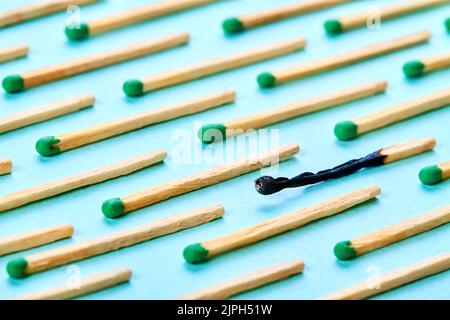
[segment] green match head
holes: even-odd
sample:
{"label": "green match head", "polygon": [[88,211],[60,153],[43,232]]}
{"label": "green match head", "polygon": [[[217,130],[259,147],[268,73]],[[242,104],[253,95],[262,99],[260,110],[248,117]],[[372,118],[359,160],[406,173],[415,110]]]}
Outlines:
{"label": "green match head", "polygon": [[450,34],[450,18],[448,18],[447,20],[446,18],[445,25],[448,33],[449,32]]}
{"label": "green match head", "polygon": [[342,121],[338,123],[337,123],[334,129],[335,136],[340,140],[344,141],[351,140],[357,137],[358,136],[357,129],[357,125],[352,121]]}
{"label": "green match head", "polygon": [[432,185],[438,183],[442,181],[442,176],[443,172],[441,168],[440,168],[436,165],[432,166],[429,166],[422,169],[419,173],[419,178],[422,183],[426,185]]}
{"label": "green match head", "polygon": [[82,23],[78,26],[66,26],[65,31],[66,36],[71,40],[76,41],[86,39],[89,37],[89,28],[87,24],[83,23]]}
{"label": "green match head", "polygon": [[225,32],[230,34],[243,32],[245,28],[243,23],[237,18],[229,18],[231,19],[227,19],[223,22],[222,26]]}
{"label": "green match head", "polygon": [[25,271],[28,265],[27,259],[23,258],[18,258],[12,260],[8,262],[7,267],[7,272],[12,278],[19,279],[25,278],[27,275]]}
{"label": "green match head", "polygon": [[407,62],[403,67],[403,71],[406,76],[411,78],[418,77],[422,76],[424,73],[425,65],[420,61],[409,61],[411,62]]}
{"label": "green match head", "polygon": [[267,88],[274,87],[276,83],[276,79],[274,75],[270,73],[266,72],[259,75],[258,74],[257,81],[258,83],[261,88]]}
{"label": "green match head", "polygon": [[22,92],[25,88],[24,82],[23,78],[19,75],[10,75],[3,79],[2,85],[5,91],[9,93],[15,93]]}
{"label": "green match head", "polygon": [[340,260],[348,260],[357,257],[357,255],[356,250],[352,247],[351,246],[351,242],[349,241],[344,241],[336,244],[334,248],[334,253],[336,257]]}
{"label": "green match head", "polygon": [[117,218],[124,215],[125,213],[125,207],[123,201],[119,198],[114,198],[106,201],[102,204],[102,211],[105,216],[109,218]]}
{"label": "green match head", "polygon": [[35,146],[36,149],[39,154],[46,157],[55,155],[61,153],[61,151],[59,147],[55,145],[61,141],[53,136],[48,136],[42,138],[38,140]]}
{"label": "green match head", "polygon": [[331,35],[335,35],[343,32],[342,25],[340,21],[335,19],[331,19],[333,20],[327,20],[324,25],[325,31],[326,29],[327,34]]}
{"label": "green match head", "polygon": [[227,128],[225,125],[221,124],[209,124],[201,127],[198,132],[198,136],[202,142],[202,143],[209,144],[218,141],[225,140],[226,138],[226,132]]}
{"label": "green match head", "polygon": [[192,244],[186,247],[183,252],[183,255],[186,261],[192,264],[199,263],[204,261],[207,260],[209,251],[203,247],[200,243],[195,243],[197,244]]}
{"label": "green match head", "polygon": [[143,85],[142,81],[138,80],[129,80],[125,82],[123,86],[123,89],[125,93],[128,97],[138,97],[143,95],[143,89],[144,85]]}

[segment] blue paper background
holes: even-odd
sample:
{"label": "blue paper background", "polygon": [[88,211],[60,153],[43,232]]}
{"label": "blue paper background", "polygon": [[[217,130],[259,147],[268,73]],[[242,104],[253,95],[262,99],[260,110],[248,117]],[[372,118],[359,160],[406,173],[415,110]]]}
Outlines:
{"label": "blue paper background", "polygon": [[[13,258],[108,234],[190,209],[214,203],[222,203],[226,209],[225,217],[215,222],[108,254],[75,263],[83,276],[124,266],[132,267],[134,274],[131,283],[84,297],[95,299],[170,299],[277,262],[295,258],[302,258],[306,262],[305,274],[237,296],[246,299],[312,299],[367,279],[372,268],[386,272],[450,250],[449,224],[348,262],[338,262],[331,251],[336,242],[352,238],[448,204],[450,181],[431,187],[422,186],[417,177],[419,168],[450,159],[449,108],[444,108],[364,136],[352,142],[337,142],[332,132],[335,122],[349,119],[448,87],[450,70],[436,73],[414,81],[406,80],[400,70],[405,61],[449,50],[450,36],[444,31],[443,22],[450,14],[448,6],[387,22],[377,31],[361,29],[330,39],[324,33],[322,24],[325,19],[365,9],[370,5],[390,3],[394,1],[360,1],[266,26],[235,37],[225,37],[220,24],[225,18],[296,1],[250,0],[230,0],[109,33],[78,44],[68,43],[62,31],[66,18],[64,13],[0,30],[0,47],[27,42],[31,47],[30,57],[0,65],[1,77],[175,32],[188,31],[193,35],[189,45],[36,88],[17,95],[0,94],[0,116],[87,92],[97,95],[98,100],[94,108],[2,135],[0,139],[0,158],[9,157],[14,160],[14,174],[0,177],[0,193],[5,194],[71,174],[81,172],[162,147],[171,152],[177,144],[171,137],[177,128],[194,134],[194,121],[218,122],[365,82],[384,79],[389,80],[389,88],[386,94],[275,125],[270,129],[280,129],[280,143],[292,141],[301,144],[301,154],[280,166],[278,175],[292,176],[304,171],[320,170],[389,145],[425,136],[435,136],[439,144],[434,151],[386,166],[367,170],[339,180],[264,197],[254,191],[253,180],[261,174],[256,172],[157,204],[115,221],[106,220],[99,209],[103,201],[163,182],[182,177],[210,166],[204,163],[177,165],[170,158],[164,163],[131,175],[33,204],[0,215],[0,237],[63,223],[72,223],[77,231],[72,239],[22,253],[0,258],[0,298],[9,298],[64,283],[70,275],[70,269],[64,266],[21,280],[10,280],[5,271],[6,262]],[[200,265],[187,265],[180,254],[186,245],[209,239],[318,202],[355,189],[377,183],[384,190],[378,200],[336,216],[222,256]],[[237,89],[238,102],[214,110],[147,128],[50,158],[39,157],[33,146],[39,137],[57,134],[225,89]],[[125,80],[169,70],[209,58],[230,54],[281,40],[304,36],[308,38],[308,45],[305,51],[153,93],[138,99],[125,99],[121,88]],[[258,73],[327,56],[422,29],[432,30],[433,37],[430,43],[349,67],[305,79],[271,90],[259,90],[254,79]],[[446,272],[380,295],[377,299],[450,299],[450,273]],[[131,1],[109,0],[82,9],[82,18],[86,20],[154,1],[135,0]],[[0,9],[5,10],[33,1],[19,0],[0,3]],[[192,151],[199,152],[203,149],[196,137],[192,137]],[[219,145],[203,150],[208,155]]]}

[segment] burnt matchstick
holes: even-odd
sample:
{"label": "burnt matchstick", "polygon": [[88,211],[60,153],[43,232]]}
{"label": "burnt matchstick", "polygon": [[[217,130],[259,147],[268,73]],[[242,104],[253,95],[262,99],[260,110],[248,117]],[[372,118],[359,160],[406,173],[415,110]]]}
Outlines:
{"label": "burnt matchstick", "polygon": [[428,151],[434,148],[436,142],[434,138],[423,139],[415,140],[381,149],[362,158],[351,160],[334,168],[321,171],[316,173],[308,172],[303,173],[290,179],[285,177],[275,178],[268,176],[259,177],[255,182],[255,188],[260,194],[267,195],[273,194],[287,188],[294,188],[314,184],[328,180],[340,178],[354,173],[364,168],[379,166]]}

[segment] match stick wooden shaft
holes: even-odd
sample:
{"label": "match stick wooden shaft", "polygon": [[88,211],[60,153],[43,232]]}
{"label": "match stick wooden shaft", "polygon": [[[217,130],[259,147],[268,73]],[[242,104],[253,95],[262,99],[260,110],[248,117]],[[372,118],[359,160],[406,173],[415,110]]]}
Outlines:
{"label": "match stick wooden shaft", "polygon": [[419,98],[398,105],[390,108],[384,109],[368,115],[358,118],[353,121],[357,126],[357,133],[358,135],[372,131],[379,128],[387,126],[406,119],[411,118],[436,109],[444,107],[450,104],[450,88]]}
{"label": "match stick wooden shaft", "polygon": [[103,33],[126,26],[157,18],[178,12],[205,5],[218,1],[216,0],[165,0],[165,1],[134,8],[127,11],[107,16],[87,22],[89,30],[89,34],[92,35]]}
{"label": "match stick wooden shaft", "polygon": [[143,83],[143,91],[146,92],[178,84],[236,68],[284,55],[303,49],[305,45],[306,41],[302,38],[277,43],[260,48],[255,49],[242,53],[199,63],[195,65],[186,67],[176,70],[148,77],[141,80]]}
{"label": "match stick wooden shaft", "polygon": [[90,56],[77,60],[54,65],[21,74],[25,88],[33,87],[54,81],[105,67],[141,57],[157,52],[176,47],[185,44],[189,41],[189,34],[184,33],[174,35],[166,36],[156,40],[146,41],[131,45],[121,48]]}
{"label": "match stick wooden shaft", "polygon": [[[401,16],[405,15],[437,6],[450,3],[448,0],[409,0],[402,3],[398,3],[386,6],[380,8],[379,12],[378,12],[382,21],[395,18]],[[349,30],[366,25],[369,18],[372,13],[370,12],[360,12],[353,14],[337,18],[340,23],[343,31]]]}
{"label": "match stick wooden shaft", "polygon": [[70,98],[52,103],[52,104],[16,113],[0,119],[0,133],[4,133],[10,131],[30,125],[48,120],[93,106],[95,102],[95,97],[89,94]]}
{"label": "match stick wooden shaft", "polygon": [[1,256],[37,247],[46,244],[53,243],[53,242],[71,237],[73,234],[74,230],[72,225],[60,225],[51,227],[13,236],[8,237],[4,238],[0,238],[0,256]]}
{"label": "match stick wooden shaft", "polygon": [[361,255],[413,236],[427,231],[450,222],[450,205],[419,216],[403,221],[399,223],[379,230],[358,238],[351,240],[351,247],[355,250],[358,255]]}
{"label": "match stick wooden shaft", "polygon": [[124,268],[108,272],[103,272],[81,279],[80,282],[79,287],[75,287],[68,284],[63,285],[40,292],[22,296],[14,299],[17,300],[62,300],[74,298],[116,286],[122,283],[129,281],[132,275],[132,271],[128,268]]}
{"label": "match stick wooden shaft", "polygon": [[[335,106],[353,101],[380,93],[385,92],[387,85],[387,81],[379,81],[355,86],[342,90],[297,102],[278,108],[243,117],[223,123],[227,128],[234,129],[244,129],[242,130],[261,128],[276,123]],[[227,131],[227,136],[236,134],[236,130],[229,130],[230,132]]]}
{"label": "match stick wooden shaft", "polygon": [[164,218],[148,224],[92,240],[74,244],[26,257],[28,265],[25,271],[27,274],[31,274],[49,269],[72,262],[77,261],[109,252],[140,243],[159,237],[204,224],[223,216],[224,212],[223,206],[219,205],[214,205],[197,209]]}
{"label": "match stick wooden shaft", "polygon": [[225,181],[230,179],[274,164],[287,159],[299,152],[299,145],[291,143],[283,146],[276,150],[250,158],[223,165],[202,171],[182,179],[173,181],[142,190],[121,198],[124,205],[124,211],[127,213],[138,209],[170,198]]}
{"label": "match stick wooden shaft", "polygon": [[450,67],[450,52],[446,52],[436,56],[424,58],[420,60],[424,65],[425,67],[423,72],[425,72],[425,73]]}
{"label": "match stick wooden shaft", "polygon": [[15,45],[17,46],[13,46],[4,48],[0,48],[0,63],[1,63],[17,59],[28,55],[29,51],[29,47],[26,45]]}
{"label": "match stick wooden shaft", "polygon": [[107,180],[130,174],[164,160],[167,154],[164,150],[158,150],[135,157],[94,170],[83,173],[77,174],[54,181],[26,189],[0,197],[0,212],[2,212],[22,206],[29,203],[34,202],[60,194],[73,190],[87,186],[100,183]]}
{"label": "match stick wooden shaft", "polygon": [[381,293],[401,286],[408,283],[436,274],[450,269],[450,253],[446,253],[418,263],[413,265],[390,272],[382,276],[378,288],[372,288],[365,282],[360,283],[352,287],[342,290],[330,295],[320,298],[323,300],[355,300],[364,299]]}
{"label": "match stick wooden shaft", "polygon": [[300,227],[320,219],[334,215],[374,198],[381,193],[378,186],[371,186],[373,187],[364,188],[354,191],[333,199],[328,200],[313,206],[295,211],[281,216],[221,237],[201,243],[201,246],[208,251],[208,258],[216,256],[232,250],[246,246]]}
{"label": "match stick wooden shaft", "polygon": [[46,16],[57,12],[66,10],[69,6],[74,5],[84,5],[94,3],[101,0],[50,0],[48,1],[41,1],[37,3],[33,4],[28,4],[22,7],[1,13],[0,14],[0,28],[3,27],[13,25],[29,20],[40,17]]}
{"label": "match stick wooden shaft", "polygon": [[11,173],[12,169],[12,161],[9,159],[0,159],[0,175],[3,175]]}
{"label": "match stick wooden shaft", "polygon": [[268,10],[263,11],[240,16],[238,18],[242,23],[246,30],[248,29],[273,22],[299,15],[331,7],[337,5],[349,2],[352,0],[308,0],[306,1],[301,1],[276,8],[272,8]]}
{"label": "match stick wooden shaft", "polygon": [[386,164],[389,163],[406,158],[428,151],[432,150],[436,146],[436,142],[435,138],[429,137],[430,138],[417,139],[406,142],[401,144],[397,144],[383,149],[381,150],[380,154],[386,156],[383,162]]}
{"label": "match stick wooden shaft", "polygon": [[260,287],[264,285],[288,278],[296,274],[303,272],[304,268],[304,262],[298,259],[272,265],[268,267],[243,275],[237,277],[216,285],[211,286],[188,295],[178,298],[184,300],[223,300],[240,293]]}
{"label": "match stick wooden shaft", "polygon": [[445,161],[447,162],[443,162],[437,165],[442,171],[442,179],[444,180],[446,179],[450,179],[450,161]]}
{"label": "match stick wooden shaft", "polygon": [[431,35],[428,31],[422,31],[371,45],[333,56],[309,62],[272,72],[272,75],[276,78],[275,83],[279,84],[300,78],[352,64],[372,58],[424,43],[430,39]]}
{"label": "match stick wooden shaft", "polygon": [[63,151],[76,148],[88,144],[109,138],[117,135],[135,130],[154,124],[197,113],[221,106],[234,101],[237,94],[233,91],[224,91],[222,92],[209,95],[173,105],[130,116],[125,118],[97,125],[69,133],[63,134],[56,137],[60,142],[54,145]]}

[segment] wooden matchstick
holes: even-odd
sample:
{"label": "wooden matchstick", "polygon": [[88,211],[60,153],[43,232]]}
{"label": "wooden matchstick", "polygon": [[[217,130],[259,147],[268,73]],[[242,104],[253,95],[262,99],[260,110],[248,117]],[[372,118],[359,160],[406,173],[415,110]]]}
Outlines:
{"label": "wooden matchstick", "polygon": [[185,33],[175,34],[176,35],[167,36],[154,40],[149,40],[137,43],[120,48],[82,58],[80,59],[49,66],[17,75],[11,75],[5,78],[2,84],[4,89],[9,93],[18,93],[30,88],[88,72],[135,59],[158,52],[186,44],[189,40],[189,34]]}
{"label": "wooden matchstick", "polygon": [[39,185],[3,196],[0,196],[0,212],[2,212],[23,206],[27,204],[58,195],[69,191],[96,184],[122,176],[130,174],[164,160],[167,154],[164,150],[158,150],[131,158],[123,161],[112,164],[90,171],[74,175],[50,182]]}
{"label": "wooden matchstick", "polygon": [[368,22],[373,14],[378,16],[381,22],[421,11],[442,5],[449,4],[449,0],[415,0],[413,1],[409,0],[405,2],[393,4],[382,7],[376,12],[364,11],[366,12],[361,12],[326,21],[324,26],[327,33],[333,35],[358,28],[367,26]]}
{"label": "wooden matchstick", "polygon": [[359,189],[336,198],[328,200],[313,206],[295,211],[241,230],[218,238],[200,243],[191,244],[184,249],[183,255],[186,261],[190,263],[199,263],[221,254],[243,247],[253,244],[274,236],[296,229],[320,219],[335,215],[353,207],[368,201],[380,194],[380,189],[376,186]]}
{"label": "wooden matchstick", "polygon": [[55,136],[49,136],[39,139],[36,144],[36,150],[43,156],[51,156],[89,144],[110,138],[125,133],[152,125],[181,117],[190,115],[215,108],[235,101],[236,95],[234,91],[228,90],[183,102],[155,109],[112,121],[95,125],[75,131]]}
{"label": "wooden matchstick", "polygon": [[139,209],[171,198],[186,193],[222,182],[265,167],[268,167],[290,158],[301,150],[297,144],[291,143],[280,147],[279,149],[256,155],[252,157],[221,165],[208,169],[181,179],[165,183],[139,191],[123,197],[110,199],[104,202],[102,206],[102,210],[104,215],[110,218],[116,218],[124,215]]}
{"label": "wooden matchstick", "polygon": [[65,30],[67,37],[71,40],[82,40],[97,35],[146,21],[155,19],[179,12],[217,2],[219,0],[164,0],[164,1],[136,7],[126,11],[91,20],[81,24],[75,28],[72,26],[67,26]]}
{"label": "wooden matchstick", "polygon": [[175,70],[151,76],[146,78],[135,80],[129,80],[124,85],[124,90],[127,96],[134,97],[140,96],[148,92],[179,84],[209,76],[240,67],[271,59],[301,50],[305,47],[306,42],[304,38],[279,42],[271,45],[258,48],[226,57],[218,58],[202,62]]}
{"label": "wooden matchstick", "polygon": [[12,260],[7,264],[7,271],[10,276],[14,278],[23,278],[29,275],[47,270],[63,265],[114,251],[153,239],[159,237],[204,224],[224,216],[224,207],[220,205],[214,205],[206,207],[197,209],[174,215],[143,225],[130,229],[94,239],[61,247],[55,249],[25,257]]}
{"label": "wooden matchstick", "polygon": [[4,238],[0,238],[0,256],[2,256],[13,253],[37,247],[55,242],[64,239],[69,238],[74,234],[74,230],[72,225],[68,224],[69,225],[60,225],[52,227],[36,230],[22,234],[12,236]]}
{"label": "wooden matchstick", "polygon": [[23,57],[27,56],[29,52],[29,47],[26,45],[15,45],[17,46],[13,46],[4,48],[0,48],[0,63],[1,63],[17,59]]}
{"label": "wooden matchstick", "polygon": [[275,264],[270,266],[247,274],[236,277],[222,283],[208,287],[193,293],[180,297],[179,300],[222,300],[227,299],[237,294],[257,288],[278,281],[282,280],[303,272],[304,268],[304,261],[297,259],[295,260]]}
{"label": "wooden matchstick", "polygon": [[132,275],[132,271],[127,268],[106,272],[103,272],[81,279],[80,280],[79,286],[66,284],[39,292],[18,297],[13,300],[64,300],[78,297],[113,287],[128,281]]}
{"label": "wooden matchstick", "polygon": [[445,69],[450,67],[450,52],[446,52],[441,54],[434,56],[408,62],[404,65],[403,69],[404,73],[407,77],[412,78],[419,77],[432,72]]}
{"label": "wooden matchstick", "polygon": [[361,135],[390,125],[446,106],[450,105],[450,88],[448,88],[404,103],[366,115],[356,119],[348,121],[342,121],[337,124],[334,129],[334,133],[339,140],[345,141],[354,139]]}
{"label": "wooden matchstick", "polygon": [[335,256],[341,260],[345,260],[352,259],[356,257],[370,252],[416,235],[430,230],[450,222],[450,205],[419,216],[401,222],[357,238],[352,240],[341,242],[335,245],[334,252]]}
{"label": "wooden matchstick", "polygon": [[405,49],[425,43],[430,39],[431,35],[427,30],[421,32],[413,33],[386,41],[381,42],[332,56],[304,63],[299,65],[293,66],[272,72],[266,72],[259,75],[257,81],[260,87],[264,88],[268,88],[298,79],[350,65],[360,62]]}
{"label": "wooden matchstick", "polygon": [[321,170],[316,173],[308,172],[304,172],[292,178],[282,177],[276,178],[269,176],[263,176],[255,180],[255,188],[257,192],[264,195],[268,195],[276,193],[288,188],[294,188],[301,187],[318,183],[333,179],[337,179],[354,173],[364,168],[370,168],[383,165],[389,163],[420,154],[433,149],[436,144],[435,138],[425,138],[423,139],[418,139],[380,149],[364,157],[357,159],[353,159],[330,169]]}
{"label": "wooden matchstick", "polygon": [[225,32],[231,34],[243,32],[243,31],[261,26],[300,15],[325,9],[337,5],[350,2],[352,0],[309,0],[307,1],[300,1],[279,7],[270,9],[255,13],[248,14],[228,19],[223,22],[223,28]]}
{"label": "wooden matchstick", "polygon": [[443,162],[436,165],[426,167],[421,170],[419,174],[419,178],[422,183],[426,185],[433,185],[450,178],[450,161],[445,161],[447,162]]}
{"label": "wooden matchstick", "polygon": [[52,103],[48,105],[16,113],[0,119],[0,133],[4,133],[55,118],[93,106],[95,102],[95,97],[89,94],[70,98]]}
{"label": "wooden matchstick", "polygon": [[450,253],[445,253],[410,266],[405,267],[382,275],[380,280],[377,286],[370,286],[366,281],[349,288],[342,290],[330,295],[320,298],[322,300],[358,300],[367,298],[418,280],[450,269]]}
{"label": "wooden matchstick", "polygon": [[0,159],[0,175],[3,175],[8,174],[12,172],[12,161],[9,159]]}
{"label": "wooden matchstick", "polygon": [[379,81],[350,87],[319,96],[315,98],[311,98],[292,103],[272,110],[264,111],[258,113],[217,124],[209,124],[202,127],[198,134],[201,141],[207,144],[226,139],[226,138],[245,133],[245,131],[260,128],[291,119],[304,115],[333,107],[385,92],[387,85],[387,81]]}
{"label": "wooden matchstick", "polygon": [[37,18],[47,16],[54,13],[64,11],[71,5],[75,5],[80,6],[98,2],[101,0],[46,0],[48,1],[43,1],[33,4],[28,4],[25,6],[1,13],[0,14],[0,28],[14,25]]}

